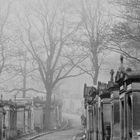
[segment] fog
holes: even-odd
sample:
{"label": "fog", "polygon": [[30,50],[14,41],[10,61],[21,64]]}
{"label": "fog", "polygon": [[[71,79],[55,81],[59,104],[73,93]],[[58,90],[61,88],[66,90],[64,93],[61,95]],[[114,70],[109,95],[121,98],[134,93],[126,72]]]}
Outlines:
{"label": "fog", "polygon": [[[139,27],[139,13],[138,7],[133,11],[134,5],[130,3],[131,8],[127,7],[123,1],[109,0],[0,0],[0,102],[3,113],[1,121],[2,131],[5,135],[5,129],[12,132],[12,136],[34,132],[36,133],[45,132],[49,130],[60,130],[65,126],[71,130],[66,133],[70,138],[74,135],[82,130],[80,117],[85,113],[83,93],[85,83],[89,86],[93,86],[97,87],[99,81],[107,83],[110,79],[110,72],[112,68],[116,73],[120,66],[120,55],[123,55],[124,60],[122,65],[136,70],[140,70],[140,55],[139,46],[140,42]],[[7,137],[11,135],[10,134],[6,134]],[[14,129],[14,134],[11,128]],[[66,135],[61,139],[66,138]]]}

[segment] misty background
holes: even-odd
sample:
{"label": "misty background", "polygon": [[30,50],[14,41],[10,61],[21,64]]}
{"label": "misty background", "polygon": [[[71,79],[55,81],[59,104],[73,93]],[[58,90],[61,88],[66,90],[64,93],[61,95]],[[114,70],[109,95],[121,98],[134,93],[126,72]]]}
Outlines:
{"label": "misty background", "polygon": [[139,11],[137,7],[133,10],[127,6],[139,5],[135,2],[129,3],[130,5],[124,5],[125,1],[101,0],[23,0],[0,0],[0,84],[1,98],[6,99],[14,99],[18,97],[34,97],[38,96],[42,99],[48,101],[48,104],[55,99],[63,100],[63,103],[72,105],[72,103],[79,108],[82,106],[84,82],[88,85],[96,85],[98,80],[104,82],[108,82],[110,75],[110,70],[113,69],[117,72],[120,62],[120,54],[123,54],[125,59],[125,65],[132,67],[134,69],[139,69],[139,64],[140,60],[139,53],[139,20],[134,16],[139,17]]}

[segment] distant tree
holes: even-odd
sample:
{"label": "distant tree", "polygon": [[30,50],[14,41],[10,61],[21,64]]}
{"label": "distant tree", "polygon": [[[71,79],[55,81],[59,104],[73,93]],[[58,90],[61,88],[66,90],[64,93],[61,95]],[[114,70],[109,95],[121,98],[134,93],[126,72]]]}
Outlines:
{"label": "distant tree", "polygon": [[[83,0],[81,1],[80,2],[80,8],[79,13],[80,21],[79,22],[80,26],[78,34],[77,32],[77,37],[73,37],[75,38],[73,39],[78,46],[81,47],[82,45],[82,51],[88,56],[89,56],[87,60],[86,58],[86,66],[84,63],[81,65],[76,66],[79,68],[89,75],[90,75],[93,81],[93,84],[96,85],[97,83],[99,72],[101,66],[103,61],[103,53],[105,49],[107,38],[107,37],[109,30],[109,19],[107,16],[108,20],[107,23],[105,17],[103,14],[103,8],[101,2],[97,0],[93,1],[94,0]],[[89,63],[89,68],[88,66]]]}
{"label": "distant tree", "polygon": [[4,69],[6,63],[7,57],[8,59],[7,47],[10,41],[10,38],[7,33],[6,29],[8,20],[10,13],[10,8],[12,4],[12,1],[6,0],[0,0],[0,75]]}
{"label": "distant tree", "polygon": [[0,0],[0,78],[0,85],[1,95],[6,89],[7,91],[7,85],[4,83],[10,80],[13,76],[8,76],[10,72],[12,67],[11,66],[11,58],[13,50],[14,42],[13,26],[12,28],[11,26],[12,22],[11,18],[12,12],[12,8],[15,1],[16,0]]}
{"label": "distant tree", "polygon": [[[35,83],[35,82],[39,81],[37,74],[37,68],[32,64],[33,62],[32,58],[29,58],[28,53],[26,50],[23,50],[19,49],[21,50],[16,50],[13,52],[13,56],[15,61],[15,63],[14,63],[8,68],[12,71],[9,73],[14,73],[13,76],[14,74],[13,78],[16,78],[15,83],[16,83],[15,87],[13,84],[11,89],[7,89],[7,92],[11,93],[14,92],[15,94],[16,97],[17,95],[18,94],[22,94],[22,96],[24,99],[29,92],[40,93],[45,94],[45,92],[41,90],[38,89],[40,88],[34,88],[31,84],[31,83]],[[30,82],[30,86],[29,84]]]}

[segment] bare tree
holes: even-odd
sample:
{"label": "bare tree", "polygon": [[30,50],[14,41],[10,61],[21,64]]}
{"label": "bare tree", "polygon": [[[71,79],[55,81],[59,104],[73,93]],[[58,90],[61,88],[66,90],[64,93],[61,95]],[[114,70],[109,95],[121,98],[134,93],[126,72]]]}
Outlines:
{"label": "bare tree", "polygon": [[[46,92],[46,109],[45,116],[46,114],[45,121],[45,129],[48,129],[50,124],[50,119],[51,99],[51,95],[52,97],[54,87],[62,80],[66,78],[78,76],[84,73],[82,72],[77,71],[73,73],[72,72],[77,64],[81,63],[85,58],[85,57],[76,58],[73,54],[73,58],[69,57],[71,55],[66,55],[67,51],[72,52],[70,46],[68,46],[69,43],[72,35],[76,32],[77,28],[77,25],[69,27],[69,23],[66,19],[66,15],[65,10],[64,10],[62,5],[58,5],[58,2],[52,4],[54,5],[50,5],[49,1],[41,0],[43,1],[38,1],[37,5],[31,9],[33,9],[30,14],[26,14],[26,28],[23,24],[24,29],[20,37],[22,42],[26,48],[29,53],[33,56],[31,57],[35,60],[37,67],[38,65],[38,71],[40,75],[43,84]],[[75,58],[75,60],[72,59]]]}
{"label": "bare tree", "polygon": [[120,15],[115,15],[118,16],[121,20],[122,21],[118,23],[113,26],[111,35],[110,36],[110,43],[111,45],[107,48],[110,49],[112,51],[114,51],[122,54],[125,55],[130,64],[134,64],[133,67],[135,67],[137,70],[137,65],[140,61],[139,45],[140,41],[140,11],[139,9],[140,5],[139,1],[132,1],[126,0],[124,1],[120,0],[119,1],[115,1],[111,2],[117,4],[120,8],[120,6],[123,7]]}
{"label": "bare tree", "polygon": [[12,2],[10,1],[6,1],[0,0],[0,74],[1,74],[4,68],[6,62],[7,56],[6,50],[8,49],[6,49],[8,42],[9,44],[10,39],[8,35],[7,35],[5,30],[6,30],[7,23],[10,11],[10,9]]}
{"label": "bare tree", "polygon": [[77,37],[76,40],[74,37],[74,41],[78,44],[76,45],[82,46],[84,47],[83,51],[87,53],[89,55],[90,59],[90,65],[92,65],[88,68],[86,63],[86,67],[84,64],[80,66],[79,64],[78,67],[92,77],[93,83],[95,86],[97,83],[98,77],[100,68],[102,63],[103,57],[103,50],[104,50],[107,38],[107,36],[109,29],[109,20],[107,25],[106,20],[102,12],[100,11],[103,11],[100,1],[96,0],[97,1],[88,0],[90,1],[84,0],[82,0],[80,12],[80,21],[81,27],[79,31],[78,35],[80,38]]}
{"label": "bare tree", "polygon": [[[33,66],[32,61],[33,60],[29,58],[27,53],[26,50],[19,50],[14,52],[14,57],[16,57],[16,69],[14,65],[13,66],[13,70],[16,74],[16,78],[17,77],[21,80],[17,81],[18,83],[18,89],[17,87],[13,87],[13,89],[7,91],[10,93],[12,92],[16,92],[21,93],[22,91],[22,97],[25,98],[28,91],[30,91],[44,93],[44,92],[37,89],[38,88],[31,87],[28,85],[28,81],[32,82],[32,84],[35,80],[34,72],[38,69],[37,68]],[[30,68],[29,66],[30,64]]]}

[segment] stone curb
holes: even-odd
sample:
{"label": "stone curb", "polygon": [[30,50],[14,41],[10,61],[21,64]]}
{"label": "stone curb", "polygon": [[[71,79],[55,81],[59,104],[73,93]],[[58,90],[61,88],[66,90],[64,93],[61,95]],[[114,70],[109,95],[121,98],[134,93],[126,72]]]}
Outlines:
{"label": "stone curb", "polygon": [[20,138],[34,134],[36,133],[34,132],[30,133],[25,133],[21,135],[16,137],[16,140],[20,139]]}
{"label": "stone curb", "polygon": [[50,134],[56,132],[54,131],[49,131],[51,132],[46,132],[32,137],[26,140],[32,140],[45,135]]}
{"label": "stone curb", "polygon": [[49,134],[56,132],[59,132],[60,131],[69,129],[68,124],[69,126],[69,121],[67,120],[65,125],[61,128],[53,131],[45,132],[32,137],[26,140],[33,140],[39,137]]}

